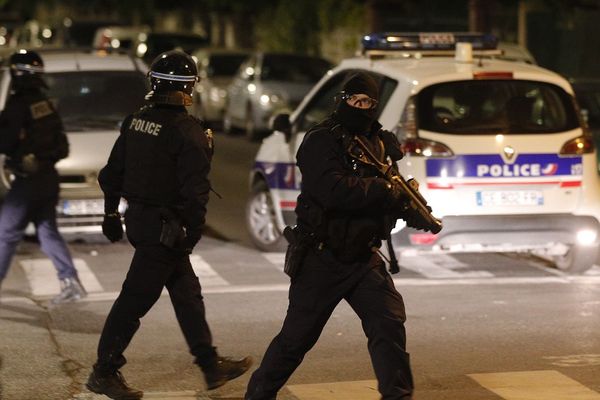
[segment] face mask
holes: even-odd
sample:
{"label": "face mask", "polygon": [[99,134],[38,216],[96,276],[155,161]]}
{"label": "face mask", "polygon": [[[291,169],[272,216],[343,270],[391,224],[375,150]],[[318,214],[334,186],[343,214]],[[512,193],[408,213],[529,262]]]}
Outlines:
{"label": "face mask", "polygon": [[345,128],[352,134],[366,134],[370,133],[370,128],[376,117],[376,109],[362,109],[350,106],[345,101],[341,101],[336,108],[335,115]]}

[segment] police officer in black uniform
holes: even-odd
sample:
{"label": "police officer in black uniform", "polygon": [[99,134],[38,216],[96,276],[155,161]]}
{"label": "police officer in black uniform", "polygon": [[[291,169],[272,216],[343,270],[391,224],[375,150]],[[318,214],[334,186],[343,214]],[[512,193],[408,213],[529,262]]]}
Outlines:
{"label": "police officer in black uniform", "polygon": [[355,73],[345,81],[334,114],[308,131],[297,153],[297,164],[302,174],[302,185],[296,208],[297,226],[294,230],[309,244],[298,272],[292,276],[287,314],[281,330],[268,347],[260,366],[252,375],[245,396],[245,400],[272,400],[318,339],[322,330],[338,303],[343,299],[347,301],[359,317],[368,340],[368,348],[378,382],[378,388],[383,400],[412,399],[413,385],[409,356],[406,351],[405,310],[402,297],[397,291],[380,255],[374,251],[389,234],[390,224],[386,222],[387,214],[394,209],[402,210],[406,199],[384,179],[357,163],[349,155],[347,149],[353,138],[361,139],[382,162],[389,156],[394,162],[403,156],[394,134],[381,130],[381,125],[376,120],[378,85],[374,78],[366,73]]}
{"label": "police officer in black uniform", "polygon": [[61,292],[51,300],[53,304],[75,301],[87,296],[80,282],[69,251],[57,229],[56,220],[56,206],[59,194],[59,177],[54,164],[69,155],[69,147],[61,119],[54,106],[43,91],[47,87],[42,77],[44,70],[44,65],[40,55],[33,51],[19,50],[10,57],[9,61],[11,78],[12,92],[0,117],[0,153],[6,154],[6,166],[15,177],[10,189],[4,200],[0,214],[0,284],[8,272],[16,247],[22,238],[27,224],[33,221],[43,251],[50,257],[57,270],[61,286]]}
{"label": "police officer in black uniform", "polygon": [[167,288],[179,323],[191,353],[202,370],[209,390],[219,387],[244,373],[250,366],[251,359],[234,360],[219,356],[213,344],[210,330],[205,317],[205,308],[199,282],[190,264],[189,255],[200,238],[204,223],[210,187],[208,176],[213,150],[212,138],[209,131],[205,132],[200,121],[187,114],[185,106],[191,105],[193,88],[198,79],[196,66],[192,58],[180,51],[169,51],[158,56],[152,64],[149,74],[151,90],[145,98],[151,103],[125,119],[107,164],[99,173],[99,183],[105,195],[105,215],[102,232],[112,242],[120,240],[123,234],[118,207],[121,196],[127,200],[128,206],[125,216],[127,238],[136,249],[122,289],[107,318],[98,346],[98,357],[87,383],[87,389],[114,399],[140,399],[142,392],[129,387],[118,370],[127,362],[123,354],[140,324],[140,320],[160,297],[163,287]]}

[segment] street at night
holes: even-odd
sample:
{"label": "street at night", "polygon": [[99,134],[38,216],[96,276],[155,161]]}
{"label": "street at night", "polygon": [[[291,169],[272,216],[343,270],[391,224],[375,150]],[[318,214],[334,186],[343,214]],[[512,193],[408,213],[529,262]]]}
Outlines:
{"label": "street at night", "polygon": [[[542,259],[514,253],[409,255],[401,259],[402,270],[393,281],[405,299],[407,314],[408,350],[411,354],[417,399],[507,400],[549,398],[581,400],[600,398],[600,339],[597,334],[600,327],[600,267],[594,267],[583,276],[571,276],[558,271]],[[133,251],[127,243],[110,244],[99,235],[87,243],[69,242],[83,282],[91,291],[86,301],[52,308],[47,300],[58,291],[53,268],[34,242],[23,243],[3,289],[1,318],[2,399],[101,399],[83,389],[106,314],[119,291]],[[210,233],[195,250],[191,260],[202,285],[216,345],[225,355],[251,355],[258,364],[271,338],[279,331],[286,310],[289,279],[282,271],[283,253],[261,253],[249,245],[243,222],[244,196],[239,195],[247,177],[239,171],[252,160],[257,144],[248,144],[243,138],[216,135],[217,154],[211,176],[214,186],[224,199],[211,198],[208,222]],[[145,398],[170,399],[241,399],[250,375],[245,375],[214,392],[206,392],[200,370],[192,364],[166,292],[144,320],[126,355],[129,362],[124,370],[133,386],[145,388]],[[379,399],[360,321],[343,301],[334,313],[319,341],[278,397],[285,400]],[[239,157],[232,158],[223,156],[234,150]],[[156,368],[159,359],[164,367]]]}

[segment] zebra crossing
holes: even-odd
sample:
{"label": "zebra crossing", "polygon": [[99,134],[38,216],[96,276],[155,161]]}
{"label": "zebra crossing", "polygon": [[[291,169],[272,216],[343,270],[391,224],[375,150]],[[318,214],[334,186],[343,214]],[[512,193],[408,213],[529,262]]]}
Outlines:
{"label": "zebra crossing", "polygon": [[[499,276],[488,270],[479,269],[468,264],[451,254],[439,254],[424,256],[415,255],[402,257],[402,272],[394,277],[395,283],[399,286],[471,285],[569,283],[573,282],[588,283],[600,283],[600,266],[595,266],[582,276],[572,276],[553,270],[545,274],[536,274],[525,276]],[[191,254],[190,259],[194,272],[199,278],[205,293],[253,292],[268,291],[287,291],[289,285],[284,282],[252,284],[233,284],[200,254]],[[31,297],[37,299],[46,299],[59,293],[60,289],[55,270],[49,258],[20,258],[17,262],[22,270],[30,288]],[[87,301],[103,301],[114,300],[118,294],[118,287],[104,288],[96,275],[102,273],[101,269],[91,268],[84,258],[75,258],[74,263],[83,284],[89,294]],[[258,253],[274,271],[282,272],[285,253]],[[2,301],[14,301],[16,298],[4,297]],[[166,289],[163,294],[167,294]]]}
{"label": "zebra crossing", "polygon": [[[600,393],[592,390],[573,379],[555,370],[538,370],[536,371],[524,371],[468,374],[469,378],[490,392],[505,400],[600,400]],[[363,380],[361,381],[350,381],[286,385],[284,392],[290,393],[294,400],[380,400],[376,380]],[[204,393],[193,391],[178,391],[176,392],[148,392],[144,394],[144,398],[166,400],[211,400],[212,397]],[[86,392],[75,396],[72,400],[95,400],[103,397]],[[226,397],[230,400],[241,400],[243,397]],[[291,398],[285,394],[278,397],[289,399]]]}
{"label": "zebra crossing", "polygon": [[[559,357],[547,357],[547,363],[550,369],[533,371],[513,371],[483,372],[475,371],[467,376],[473,385],[483,388],[490,393],[490,397],[508,400],[535,400],[552,398],[558,400],[600,400],[599,386],[589,387],[570,376],[565,368],[587,366],[600,367],[600,353]],[[393,279],[398,286],[423,285],[466,285],[470,284],[543,283],[600,282],[600,267],[593,267],[586,275],[577,277],[554,273],[542,276],[498,276],[492,272],[471,265],[462,258],[447,254],[426,257],[410,256],[402,258],[403,273]],[[380,398],[375,380],[291,384],[286,387],[281,398],[285,400],[376,400]],[[208,257],[201,253],[192,255],[190,259],[193,268],[202,283],[204,293],[232,293],[282,291],[288,291],[289,283],[285,278],[277,282],[267,282],[259,284],[239,284]],[[32,298],[38,300],[53,297],[59,290],[55,269],[51,263],[39,253],[17,258],[15,267],[21,271],[27,282]],[[113,301],[118,295],[118,287],[103,287],[104,280],[99,277],[104,271],[90,259],[76,257],[74,261],[82,282],[90,293],[86,301]],[[175,391],[171,392],[150,392],[145,394],[145,398],[166,400],[211,399],[206,393],[197,391]],[[278,273],[283,269],[284,253],[259,253],[267,266]],[[79,400],[94,400],[103,398],[84,391],[73,398]],[[27,296],[20,298],[0,297],[0,302],[11,301],[32,301]],[[427,398],[427,393],[421,393],[419,398]],[[227,398],[233,400],[241,397]]]}

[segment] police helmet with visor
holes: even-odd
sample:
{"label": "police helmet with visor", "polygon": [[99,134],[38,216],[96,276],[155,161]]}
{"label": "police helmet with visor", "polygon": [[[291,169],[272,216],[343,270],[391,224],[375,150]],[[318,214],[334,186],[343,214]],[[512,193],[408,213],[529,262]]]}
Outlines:
{"label": "police helmet with visor", "polygon": [[188,106],[192,104],[192,98],[193,88],[199,79],[196,64],[192,57],[181,51],[172,50],[163,53],[156,57],[152,63],[148,74],[151,90],[146,96],[146,100],[154,103],[174,105]]}
{"label": "police helmet with visor", "polygon": [[27,87],[47,87],[42,79],[42,75],[44,72],[44,63],[38,52],[21,49],[11,55],[9,59],[9,69],[13,83],[16,88]]}

